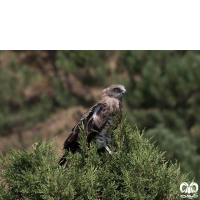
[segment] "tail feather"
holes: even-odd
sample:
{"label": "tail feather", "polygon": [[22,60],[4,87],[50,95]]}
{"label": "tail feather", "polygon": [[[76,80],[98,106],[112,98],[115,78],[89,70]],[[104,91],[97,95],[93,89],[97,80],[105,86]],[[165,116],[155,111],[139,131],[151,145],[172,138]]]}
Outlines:
{"label": "tail feather", "polygon": [[63,155],[59,162],[59,165],[63,166],[66,162],[67,160],[65,156],[66,155]]}
{"label": "tail feather", "polygon": [[[79,148],[79,144],[76,140],[77,135],[74,135],[73,132],[72,132],[65,141],[64,144],[63,150],[69,151],[73,153],[73,154],[76,153],[76,152]],[[65,153],[60,160],[59,163],[59,165],[63,166],[67,161],[67,166],[70,162],[70,160],[66,158]]]}

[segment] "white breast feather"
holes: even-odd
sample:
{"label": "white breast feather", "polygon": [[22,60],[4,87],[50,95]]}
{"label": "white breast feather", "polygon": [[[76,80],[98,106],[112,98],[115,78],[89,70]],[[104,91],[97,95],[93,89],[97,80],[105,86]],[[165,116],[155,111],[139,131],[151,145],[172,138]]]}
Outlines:
{"label": "white breast feather", "polygon": [[96,112],[97,113],[99,109],[103,107],[103,105],[99,105],[94,109],[93,120],[94,120],[96,116]]}
{"label": "white breast feather", "polygon": [[117,98],[118,105],[121,104],[121,101],[118,99]]}

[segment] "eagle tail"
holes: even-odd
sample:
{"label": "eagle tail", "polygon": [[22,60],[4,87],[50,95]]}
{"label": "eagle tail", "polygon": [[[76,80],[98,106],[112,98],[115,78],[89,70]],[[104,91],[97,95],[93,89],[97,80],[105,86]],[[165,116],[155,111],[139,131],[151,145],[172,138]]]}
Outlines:
{"label": "eagle tail", "polygon": [[59,165],[63,166],[66,162],[67,160],[65,156],[66,155],[63,155],[59,162]]}

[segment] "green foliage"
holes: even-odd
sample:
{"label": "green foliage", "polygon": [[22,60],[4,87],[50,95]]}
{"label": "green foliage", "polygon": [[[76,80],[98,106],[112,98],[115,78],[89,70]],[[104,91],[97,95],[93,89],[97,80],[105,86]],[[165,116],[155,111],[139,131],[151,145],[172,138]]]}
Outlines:
{"label": "green foliage", "polygon": [[55,96],[55,100],[58,105],[58,107],[65,108],[70,107],[68,106],[76,105],[78,101],[75,96],[71,94],[69,90],[66,90],[63,86],[63,82],[57,79],[54,80]]}
{"label": "green foliage", "polygon": [[107,52],[105,51],[72,51],[66,50],[68,51],[58,51],[57,54],[57,61],[60,67],[66,71],[66,72],[75,74],[77,78],[87,85],[100,85],[100,86],[108,84],[106,78],[104,77],[108,77],[110,75],[110,71],[106,64],[107,56]]}
{"label": "green foliage", "polygon": [[[47,89],[52,88],[54,94],[50,95],[44,90],[37,92],[38,88],[40,91],[40,84],[43,84],[48,78],[47,76],[43,75],[37,70],[35,70],[28,66],[24,65],[20,66],[16,59],[10,59],[9,65],[4,67],[1,71],[0,76],[0,133],[5,135],[11,132],[12,128],[18,128],[31,127],[36,123],[43,120],[47,117],[54,111],[56,107],[60,108],[65,108],[72,105],[76,104],[77,102],[76,98],[67,90],[63,87],[63,82],[57,78],[51,78],[51,83]],[[26,95],[26,91],[30,91],[30,95]]]}
{"label": "green foliage", "polygon": [[1,103],[0,110],[0,134],[5,134],[10,131],[14,127],[19,127],[23,125],[29,126],[34,124],[39,121],[44,119],[48,115],[52,109],[53,104],[52,99],[47,97],[49,96],[43,95],[31,99],[27,99],[25,95],[25,91],[41,78],[40,74],[36,72],[31,71],[31,69],[27,66],[19,66],[18,62],[14,59],[11,59],[8,67],[1,70],[0,77],[0,105]]}
{"label": "green foliage", "polygon": [[132,123],[137,123],[139,128],[146,127],[147,132],[146,136],[150,137],[155,134],[155,139],[160,146],[162,150],[167,151],[168,158],[175,160],[176,158],[181,165],[183,172],[189,173],[192,170],[191,177],[195,174],[198,183],[200,184],[200,170],[199,166],[200,158],[200,114],[199,116],[200,108],[200,78],[200,51],[122,51],[117,70],[117,74],[125,73],[127,77],[126,83],[118,74],[117,80],[121,83],[125,84],[128,94],[125,99],[127,104],[129,120]]}
{"label": "green foliage", "polygon": [[0,188],[0,198],[3,199],[84,199],[150,199],[179,199],[180,195],[179,185],[183,182],[188,182],[186,174],[181,174],[180,169],[177,165],[165,161],[163,153],[151,143],[149,139],[143,139],[144,131],[141,135],[137,128],[129,125],[124,121],[114,133],[111,148],[117,152],[116,156],[111,156],[105,151],[97,152],[98,147],[93,141],[90,146],[90,151],[87,150],[86,136],[83,133],[79,141],[81,146],[80,151],[74,154],[66,151],[66,157],[71,161],[67,168],[58,166],[58,157],[52,148],[52,142],[39,142],[33,145],[33,152],[12,150],[7,154],[6,159],[1,154],[0,162],[6,169],[1,173],[2,184]]}
{"label": "green foliage", "polygon": [[185,172],[190,172],[189,177],[191,178],[195,176],[196,180],[200,180],[200,173],[199,169],[200,163],[200,156],[196,154],[196,146],[190,141],[189,141],[187,137],[182,137],[174,135],[170,130],[165,127],[161,126],[163,125],[158,125],[158,126],[154,128],[147,131],[145,135],[146,137],[150,137],[155,136],[153,140],[156,140],[156,144],[160,144],[161,149],[165,149],[167,153],[166,152],[166,156],[168,159],[173,158],[173,161],[178,160],[175,158],[177,158],[182,161],[181,162],[181,170]]}

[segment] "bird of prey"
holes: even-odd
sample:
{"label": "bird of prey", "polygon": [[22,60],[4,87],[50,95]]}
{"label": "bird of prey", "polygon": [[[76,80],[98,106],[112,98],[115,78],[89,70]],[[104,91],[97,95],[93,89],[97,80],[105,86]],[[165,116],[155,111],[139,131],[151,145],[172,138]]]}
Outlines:
{"label": "bird of prey", "polygon": [[[124,94],[128,94],[124,86],[118,84],[114,84],[104,89],[102,94],[100,98],[95,105],[91,107],[88,111],[84,113],[80,120],[74,127],[70,135],[69,135],[64,143],[64,149],[70,151],[74,154],[79,148],[78,139],[81,133],[80,128],[83,124],[86,135],[89,144],[93,138],[97,142],[99,147],[107,150],[109,154],[113,155],[114,154],[108,146],[110,144],[112,131],[116,128],[116,123],[114,123],[114,118],[120,124],[122,117],[122,110],[123,106],[122,102],[122,98]],[[64,165],[66,161],[65,154],[59,161],[59,165]]]}

